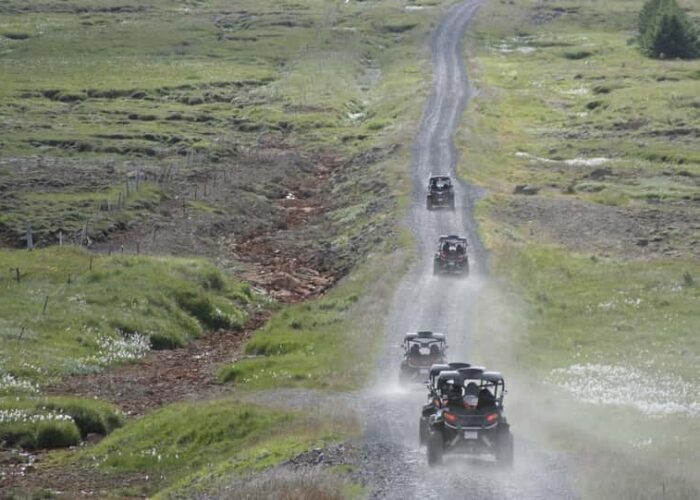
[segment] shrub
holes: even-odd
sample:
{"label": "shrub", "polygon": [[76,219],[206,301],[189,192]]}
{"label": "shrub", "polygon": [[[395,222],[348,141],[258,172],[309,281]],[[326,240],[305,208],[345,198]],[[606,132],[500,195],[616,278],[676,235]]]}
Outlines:
{"label": "shrub", "polygon": [[150,345],[153,350],[162,350],[173,349],[184,346],[184,341],[167,333],[152,333],[149,337]]}
{"label": "shrub", "polygon": [[4,441],[9,446],[18,446],[24,448],[51,448],[71,446],[76,444],[90,433],[106,435],[123,425],[124,418],[114,405],[106,402],[91,399],[67,397],[45,397],[41,398],[0,398],[0,441]]}
{"label": "shrub", "polygon": [[580,51],[566,52],[564,53],[564,57],[571,60],[579,60],[587,58],[591,56],[593,52],[582,50]]}
{"label": "shrub", "polygon": [[46,421],[41,422],[37,425],[35,447],[40,448],[56,448],[72,446],[77,444],[80,440],[80,434],[75,423],[68,421]]}
{"label": "shrub", "polygon": [[647,0],[640,13],[638,23],[640,48],[647,56],[657,58],[677,58],[688,59],[700,57],[700,38],[697,27],[684,11],[682,11],[675,0]]}
{"label": "shrub", "polygon": [[80,433],[73,419],[67,418],[63,419],[51,418],[51,414],[44,418],[38,415],[32,415],[19,412],[17,420],[9,420],[5,417],[0,422],[0,442],[4,442],[8,446],[14,446],[29,449],[66,447],[78,444],[80,440]]}
{"label": "shrub", "polygon": [[105,402],[86,399],[72,398],[52,398],[41,401],[42,406],[49,410],[53,410],[71,416],[80,431],[81,436],[84,437],[91,433],[106,435],[118,428],[123,424],[123,418],[114,406]]}

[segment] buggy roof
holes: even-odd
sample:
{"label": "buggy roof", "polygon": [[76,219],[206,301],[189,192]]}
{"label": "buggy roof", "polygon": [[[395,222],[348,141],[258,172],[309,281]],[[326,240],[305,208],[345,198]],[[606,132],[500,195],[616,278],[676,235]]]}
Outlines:
{"label": "buggy roof", "polygon": [[451,181],[451,176],[447,174],[431,174],[429,178],[431,180]]}
{"label": "buggy roof", "polygon": [[440,242],[449,241],[462,242],[466,242],[466,237],[464,237],[457,235],[451,234],[453,235],[442,235],[438,238]]}
{"label": "buggy roof", "polygon": [[502,382],[503,378],[501,373],[496,371],[486,371],[484,367],[477,367],[473,366],[455,370],[453,369],[439,372],[438,379],[442,381],[453,379],[456,381],[464,382],[466,380],[482,380],[487,382],[496,383]]}
{"label": "buggy roof", "polygon": [[420,331],[418,332],[412,332],[406,333],[404,337],[404,341],[411,341],[423,343],[441,342],[445,342],[445,335],[441,333],[434,332],[428,331]]}

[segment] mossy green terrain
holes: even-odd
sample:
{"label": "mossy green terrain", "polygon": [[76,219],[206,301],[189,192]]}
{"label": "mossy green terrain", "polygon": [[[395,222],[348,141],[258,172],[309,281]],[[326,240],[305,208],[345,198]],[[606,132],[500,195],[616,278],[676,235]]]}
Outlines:
{"label": "mossy green terrain", "polygon": [[[213,401],[169,405],[137,420],[129,422],[96,445],[71,453],[66,452],[54,454],[43,467],[70,467],[89,472],[99,493],[115,497],[126,495],[152,495],[160,491],[158,497],[185,495],[189,496],[209,490],[233,474],[244,475],[267,468],[315,446],[323,446],[338,440],[341,430],[344,436],[348,435],[348,421],[339,422],[319,414],[312,418],[292,412],[286,412],[248,404],[227,398]],[[133,476],[152,477],[138,486],[120,485],[118,479]]]}
{"label": "mossy green terrain", "polygon": [[[481,10],[470,42],[472,78],[477,91],[458,136],[464,153],[459,173],[492,191],[477,209],[481,227],[491,254],[494,281],[485,290],[478,351],[493,363],[511,359],[510,369],[549,393],[552,406],[544,430],[528,420],[533,405],[519,401],[521,421],[528,431],[546,433],[554,442],[575,452],[583,493],[590,498],[636,498],[644,495],[686,498],[699,489],[692,470],[698,463],[698,340],[699,258],[697,242],[700,216],[700,165],[697,61],[648,60],[634,44],[637,16],[643,2],[618,0],[613,2],[488,4]],[[693,2],[678,2],[697,20],[700,12]],[[489,312],[501,315],[499,323],[488,322]],[[591,419],[605,422],[591,430]]]}
{"label": "mossy green terrain", "polygon": [[150,348],[169,348],[179,346],[209,330],[241,328],[247,316],[245,309],[253,300],[249,286],[233,280],[205,260],[127,256],[95,256],[79,249],[68,247],[54,247],[32,251],[0,251],[0,265],[4,271],[0,284],[3,299],[0,303],[2,370],[12,381],[0,387],[2,394],[32,393],[38,390],[36,385],[61,375],[93,373],[116,363],[133,361],[145,355]]}
{"label": "mossy green terrain", "polygon": [[[278,310],[269,325],[251,339],[246,358],[221,369],[221,379],[234,381],[221,390],[259,390],[274,387],[352,389],[361,385],[383,327],[383,308],[407,260],[406,235],[395,229],[396,212],[406,203],[408,147],[429,77],[424,46],[442,4],[428,1],[419,13],[405,1],[284,3],[207,1],[118,3],[107,0],[32,4],[11,0],[0,4],[0,245],[23,246],[29,224],[35,245],[89,244],[99,255],[64,247],[0,253],[0,319],[3,379],[9,383],[7,409],[45,413],[40,386],[69,374],[89,374],[142,356],[150,348],[179,347],[208,330],[240,327],[257,300],[248,287],[201,259],[156,257],[151,254],[205,255],[235,274],[251,264],[240,259],[238,244],[254,237],[304,266],[345,280],[322,298]],[[323,412],[301,414],[223,399],[168,405],[127,423],[95,446],[54,454],[40,465],[31,488],[80,488],[80,483],[106,495],[187,495],[206,491],[248,473],[271,467],[308,449],[347,438],[356,432],[357,424]],[[69,445],[86,434],[72,412],[61,432]],[[46,478],[70,478],[70,484],[45,483]],[[356,266],[378,247],[366,265]]]}
{"label": "mossy green terrain", "polygon": [[[27,228],[31,223],[35,244],[54,244],[60,231],[67,240],[84,243],[85,237],[108,246],[110,238],[146,224],[157,228],[164,237],[181,211],[187,225],[203,224],[202,234],[223,227],[243,237],[287,224],[277,202],[289,193],[303,199],[318,197],[341,219],[343,210],[355,206],[357,217],[319,228],[311,237],[354,252],[358,245],[366,253],[370,240],[388,229],[385,219],[390,191],[381,161],[391,153],[392,136],[417,112],[412,99],[425,77],[415,52],[429,30],[427,14],[406,10],[404,2],[384,1],[367,4],[318,1],[300,3],[238,2],[234,11],[227,2],[216,0],[195,3],[154,1],[118,5],[106,0],[65,5],[4,3],[0,45],[0,114],[2,121],[0,188],[5,195],[0,203],[0,241],[13,246],[23,245]],[[305,185],[334,172],[334,194],[316,192]],[[203,212],[196,207],[186,215],[187,204],[202,202],[209,207]],[[219,249],[212,240],[207,249],[212,256]],[[180,254],[164,242],[158,249]]]}
{"label": "mossy green terrain", "polygon": [[57,448],[75,445],[92,433],[106,435],[123,424],[125,417],[112,405],[96,400],[67,397],[13,397],[5,396],[0,398],[0,440],[6,445],[27,448]]}

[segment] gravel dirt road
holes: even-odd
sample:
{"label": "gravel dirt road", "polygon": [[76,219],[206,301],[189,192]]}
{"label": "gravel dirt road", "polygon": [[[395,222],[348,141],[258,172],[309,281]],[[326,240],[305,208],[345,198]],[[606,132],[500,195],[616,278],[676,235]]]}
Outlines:
{"label": "gravel dirt road", "polygon": [[[535,442],[518,433],[518,422],[511,422],[516,445],[515,466],[511,469],[501,468],[492,459],[447,455],[443,467],[428,468],[424,449],[418,445],[418,420],[426,392],[423,386],[401,387],[398,383],[398,370],[402,354],[399,344],[405,332],[421,330],[443,331],[447,336],[450,361],[466,361],[479,364],[479,360],[470,358],[470,343],[474,305],[482,287],[488,278],[488,255],[478,235],[472,209],[480,194],[476,187],[463,183],[455,186],[456,210],[425,210],[425,187],[430,173],[450,172],[454,177],[458,155],[452,139],[471,94],[462,52],[462,38],[479,6],[479,2],[468,0],[451,7],[435,31],[432,40],[433,84],[415,142],[412,167],[414,193],[407,221],[416,237],[419,258],[397,291],[387,325],[387,340],[377,373],[376,383],[365,392],[362,402],[365,422],[365,440],[361,454],[362,474],[369,485],[371,498],[388,498],[495,499],[576,498],[566,466],[566,457],[543,451]],[[459,234],[468,237],[472,272],[468,278],[434,277],[432,273],[432,257],[440,234]]]}

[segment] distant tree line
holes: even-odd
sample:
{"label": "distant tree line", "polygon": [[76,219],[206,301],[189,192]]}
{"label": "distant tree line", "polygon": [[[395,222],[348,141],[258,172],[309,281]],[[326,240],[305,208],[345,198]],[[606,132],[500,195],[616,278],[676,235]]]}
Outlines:
{"label": "distant tree line", "polygon": [[688,59],[700,57],[700,37],[698,29],[694,22],[679,6],[676,0],[647,0],[642,9],[639,16],[639,42],[642,52],[649,57],[673,59],[677,58]]}

